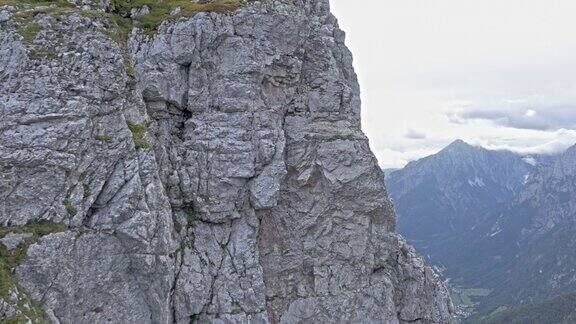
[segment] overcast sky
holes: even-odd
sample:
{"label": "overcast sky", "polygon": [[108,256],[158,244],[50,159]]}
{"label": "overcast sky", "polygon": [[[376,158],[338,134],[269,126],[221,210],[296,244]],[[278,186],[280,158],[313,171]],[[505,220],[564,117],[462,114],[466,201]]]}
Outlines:
{"label": "overcast sky", "polygon": [[436,152],[451,141],[459,138],[471,143],[495,149],[505,148],[526,153],[554,153],[576,144],[576,0],[331,0],[333,10],[347,36],[347,42],[353,53],[362,91],[363,109],[363,127],[370,139],[371,145],[383,167],[399,167],[410,161]]}

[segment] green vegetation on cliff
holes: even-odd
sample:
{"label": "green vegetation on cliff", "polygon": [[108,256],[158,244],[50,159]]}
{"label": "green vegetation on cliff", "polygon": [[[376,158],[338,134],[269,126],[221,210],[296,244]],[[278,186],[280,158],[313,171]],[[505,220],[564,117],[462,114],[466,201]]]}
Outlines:
{"label": "green vegetation on cliff", "polygon": [[150,149],[153,145],[145,139],[146,134],[148,130],[146,126],[142,124],[139,124],[128,121],[127,125],[132,134],[134,144],[137,149]]}
{"label": "green vegetation on cliff", "polygon": [[[82,15],[96,17],[98,16],[107,17],[122,30],[117,32],[125,37],[133,27],[138,27],[148,33],[154,32],[163,21],[170,20],[174,20],[183,17],[191,16],[199,12],[214,12],[225,13],[234,11],[244,5],[247,0],[215,0],[198,3],[187,0],[111,0],[112,5],[107,12],[95,11],[82,11]],[[64,14],[81,10],[64,0],[0,0],[0,6],[7,5],[15,6],[23,11],[18,12],[16,16],[31,18],[37,13],[41,12],[48,13]]]}
{"label": "green vegetation on cliff", "polygon": [[[42,28],[36,19],[38,14],[49,14],[55,16],[61,16],[76,13],[97,20],[104,20],[102,32],[112,40],[124,47],[129,36],[134,27],[138,28],[144,33],[149,35],[154,33],[162,22],[174,20],[184,17],[188,17],[200,12],[214,12],[225,13],[234,11],[244,5],[247,0],[215,0],[199,3],[188,0],[111,0],[111,5],[106,8],[96,6],[81,8],[64,0],[0,0],[0,7],[6,5],[12,6],[17,9],[12,15],[18,31],[29,51],[29,57],[33,59],[40,59],[44,58],[51,59],[55,58],[56,54],[53,48],[47,48],[34,43]],[[129,59],[124,59],[127,75],[134,77],[135,73],[132,63]]]}
{"label": "green vegetation on cliff", "polygon": [[222,13],[234,11],[243,5],[244,1],[240,0],[219,0],[209,1],[205,3],[196,3],[189,0],[167,0],[163,1],[153,0],[113,0],[114,8],[114,13],[124,18],[130,18],[132,10],[147,7],[147,11],[136,17],[131,18],[135,26],[139,27],[146,31],[154,31],[163,21],[192,15],[199,12],[218,12]]}

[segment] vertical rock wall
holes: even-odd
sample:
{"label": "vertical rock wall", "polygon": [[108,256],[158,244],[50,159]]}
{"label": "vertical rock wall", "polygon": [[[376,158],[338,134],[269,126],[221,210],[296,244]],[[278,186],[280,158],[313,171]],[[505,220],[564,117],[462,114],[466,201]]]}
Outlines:
{"label": "vertical rock wall", "polygon": [[[384,187],[382,174],[361,130],[359,88],[343,35],[329,11],[328,1],[256,1],[230,14],[204,13],[162,25],[153,36],[134,31],[124,46],[105,36],[106,20],[73,13],[68,15],[38,14],[33,19],[42,28],[28,44],[19,34],[14,21],[16,10],[5,7],[0,15],[0,222],[8,232],[23,231],[25,225],[42,220],[67,225],[65,230],[44,235],[28,247],[25,258],[10,270],[19,283],[11,290],[25,291],[39,303],[53,323],[188,323],[192,321],[222,323],[449,323],[451,316],[449,297],[437,277],[394,230],[394,213]],[[7,297],[4,318],[21,311],[14,299]]]}

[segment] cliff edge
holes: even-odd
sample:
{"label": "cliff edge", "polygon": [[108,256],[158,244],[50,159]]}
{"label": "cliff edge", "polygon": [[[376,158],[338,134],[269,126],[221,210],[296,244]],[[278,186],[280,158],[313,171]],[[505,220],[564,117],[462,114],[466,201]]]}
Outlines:
{"label": "cliff edge", "polygon": [[326,0],[304,0],[248,2],[221,0],[212,2],[123,0],[20,1],[0,0],[0,70],[0,319],[16,322],[89,323],[449,323],[452,315],[448,293],[434,273],[394,230],[396,218],[385,190],[382,173],[360,127],[360,96],[351,56]]}

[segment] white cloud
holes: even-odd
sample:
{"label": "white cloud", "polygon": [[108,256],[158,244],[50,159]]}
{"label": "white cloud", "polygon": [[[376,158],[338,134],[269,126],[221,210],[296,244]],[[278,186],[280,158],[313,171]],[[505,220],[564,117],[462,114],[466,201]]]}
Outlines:
{"label": "white cloud", "polygon": [[528,137],[524,139],[520,139],[506,143],[506,141],[480,140],[476,143],[489,149],[500,150],[508,150],[522,154],[559,154],[576,143],[576,131],[562,129],[554,132],[549,132],[539,138],[532,138]]}
{"label": "white cloud", "polygon": [[570,129],[576,129],[576,100],[572,105],[568,104],[561,106],[545,106],[533,109],[527,108],[525,104],[519,106],[515,105],[500,105],[499,107],[481,108],[480,107],[474,108],[469,107],[460,109],[458,112],[449,114],[450,120],[455,123],[465,124],[471,120],[485,120],[492,121],[494,124],[508,127],[524,129],[549,130]]}
{"label": "white cloud", "polygon": [[410,129],[406,132],[405,137],[409,139],[419,140],[426,139],[427,137],[425,133],[420,132],[413,129]]}
{"label": "white cloud", "polygon": [[455,139],[461,138],[469,142],[520,151],[551,152],[576,141],[571,130],[576,128],[576,77],[576,21],[572,18],[576,9],[576,0],[495,0],[473,1],[449,0],[436,1],[422,0],[392,0],[370,1],[331,0],[335,14],[348,35],[347,42],[354,54],[356,69],[361,83],[363,106],[363,127],[381,164],[387,167],[397,167],[428,152],[433,153]]}

